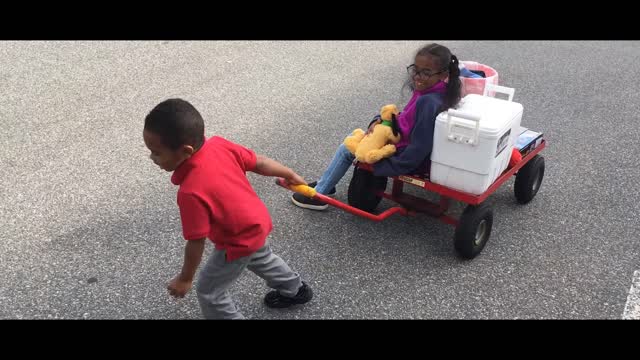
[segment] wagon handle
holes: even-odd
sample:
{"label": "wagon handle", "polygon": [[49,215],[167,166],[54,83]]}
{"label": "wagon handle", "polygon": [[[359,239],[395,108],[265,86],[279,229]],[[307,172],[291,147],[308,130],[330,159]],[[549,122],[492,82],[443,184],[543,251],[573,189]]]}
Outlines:
{"label": "wagon handle", "polygon": [[341,209],[355,215],[375,221],[381,221],[396,213],[398,214],[407,215],[411,213],[407,209],[400,207],[395,207],[388,209],[381,214],[375,215],[364,211],[329,197],[316,192],[315,189],[305,185],[293,185],[287,186],[285,180],[281,178],[276,178],[276,184],[283,187],[312,198]]}
{"label": "wagon handle", "polygon": [[307,185],[289,185],[287,186],[285,181],[284,180],[284,179],[279,178],[277,179],[276,180],[276,184],[291,190],[297,193],[299,193],[307,197],[311,198],[315,197],[317,193],[315,189],[315,188],[310,187]]}

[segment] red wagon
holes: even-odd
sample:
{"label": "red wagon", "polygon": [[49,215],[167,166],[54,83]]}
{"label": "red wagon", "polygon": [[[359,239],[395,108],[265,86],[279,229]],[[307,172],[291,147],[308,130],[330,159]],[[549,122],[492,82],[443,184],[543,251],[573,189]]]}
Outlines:
{"label": "red wagon", "polygon": [[[518,203],[525,204],[532,200],[538,192],[544,176],[544,158],[537,154],[547,146],[543,137],[521,149],[522,160],[515,165],[506,169],[483,194],[475,195],[459,191],[430,182],[427,176],[402,176],[392,177],[393,182],[391,192],[385,192],[389,178],[373,176],[371,165],[356,162],[354,172],[348,191],[348,204],[315,192],[313,188],[303,185],[290,187],[291,190],[316,199],[356,215],[375,221],[381,221],[396,213],[404,215],[427,214],[455,227],[454,246],[460,256],[467,259],[472,259],[480,253],[490,237],[493,221],[493,209],[485,200],[512,176],[515,176],[514,192]],[[409,184],[440,195],[438,203],[402,192],[405,183]],[[448,214],[452,199],[468,204],[461,216],[456,219]],[[379,214],[372,213],[384,197],[400,205],[391,208]],[[277,179],[276,183],[284,187],[284,179]]]}

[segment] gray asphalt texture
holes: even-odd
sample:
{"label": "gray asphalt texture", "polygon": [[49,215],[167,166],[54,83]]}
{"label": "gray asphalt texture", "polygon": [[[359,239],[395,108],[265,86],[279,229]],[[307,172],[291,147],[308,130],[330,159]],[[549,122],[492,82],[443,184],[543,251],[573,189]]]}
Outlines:
{"label": "gray asphalt texture", "polygon": [[[289,165],[309,181],[317,180],[345,136],[355,128],[364,126],[383,104],[407,102],[399,90],[417,48],[430,41],[392,42],[287,42],[283,41],[97,42],[0,42],[0,167],[3,172],[0,190],[0,318],[175,319],[201,317],[194,291],[183,300],[174,300],[166,292],[166,282],[180,270],[184,244],[171,176],[150,162],[142,137],[143,118],[154,105],[168,97],[182,97],[193,103],[205,118],[207,135],[220,135]],[[291,193],[275,185],[273,179],[249,173],[252,184],[271,212],[275,228],[269,239],[275,252],[284,258],[315,290],[313,302],[288,310],[268,310],[261,301],[268,289],[261,279],[247,271],[230,291],[245,316],[256,319],[416,319],[621,318],[634,269],[640,269],[639,217],[640,177],[638,109],[640,90],[636,74],[640,73],[640,42],[441,41],[462,59],[490,64],[500,72],[500,84],[517,89],[514,100],[524,105],[522,125],[546,133],[546,175],[537,197],[525,207],[515,202],[512,179],[489,198],[495,214],[492,236],[483,253],[471,262],[457,258],[453,246],[454,228],[423,215],[411,217],[394,216],[378,224],[333,208],[321,213],[297,208],[289,200]],[[338,186],[336,198],[346,201],[349,174]],[[380,209],[393,206],[385,200]]]}

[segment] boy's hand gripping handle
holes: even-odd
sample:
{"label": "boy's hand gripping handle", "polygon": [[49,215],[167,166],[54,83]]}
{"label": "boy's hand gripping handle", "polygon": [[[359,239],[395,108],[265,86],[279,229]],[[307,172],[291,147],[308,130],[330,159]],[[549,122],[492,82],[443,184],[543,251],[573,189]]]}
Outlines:
{"label": "boy's hand gripping handle", "polygon": [[307,197],[312,198],[316,196],[316,190],[313,188],[306,185],[291,185],[287,186],[285,180],[281,178],[277,178],[275,183],[283,187],[291,190],[297,193],[299,193]]}

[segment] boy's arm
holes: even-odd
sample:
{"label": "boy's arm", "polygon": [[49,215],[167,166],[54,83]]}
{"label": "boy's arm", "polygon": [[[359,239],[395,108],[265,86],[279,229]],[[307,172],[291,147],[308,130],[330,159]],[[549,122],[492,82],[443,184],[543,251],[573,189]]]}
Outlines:
{"label": "boy's arm", "polygon": [[261,155],[257,155],[257,159],[256,166],[253,172],[265,176],[271,176],[284,178],[288,184],[293,185],[306,185],[307,183],[305,180],[291,169],[274,160],[267,157]]}
{"label": "boy's arm", "polygon": [[200,264],[205,244],[205,238],[187,241],[185,248],[185,253],[182,271],[170,281],[167,289],[172,296],[181,298],[185,296],[187,292],[191,289],[194,276],[197,269]]}

